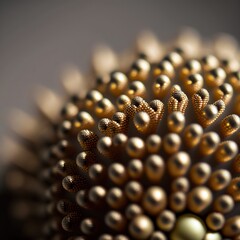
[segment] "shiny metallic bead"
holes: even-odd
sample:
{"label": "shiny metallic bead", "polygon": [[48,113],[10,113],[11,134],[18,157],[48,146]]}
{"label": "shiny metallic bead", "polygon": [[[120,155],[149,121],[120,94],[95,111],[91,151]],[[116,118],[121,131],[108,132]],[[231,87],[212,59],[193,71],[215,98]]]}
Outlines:
{"label": "shiny metallic bead", "polygon": [[171,176],[176,177],[180,177],[184,175],[185,175],[188,170],[190,166],[191,162],[190,156],[185,152],[179,152],[173,155],[173,156],[169,158],[167,162],[168,170]]}
{"label": "shiny metallic bead", "polygon": [[214,232],[207,232],[203,240],[222,240],[222,237],[220,233]]}
{"label": "shiny metallic bead", "polygon": [[226,116],[221,122],[220,128],[221,126],[221,132],[224,137],[230,136],[231,135],[235,133],[240,127],[240,117],[235,114],[231,114],[231,115]]}
{"label": "shiny metallic bead", "polygon": [[186,197],[185,193],[184,193],[180,191],[176,191],[176,192],[170,194],[169,201],[169,205],[170,209],[174,211],[175,212],[179,212],[183,211],[186,207],[186,202],[187,204]]}
{"label": "shiny metallic bead", "polygon": [[144,240],[149,238],[152,233],[154,229],[153,223],[152,223],[151,219],[144,215],[138,215],[131,221],[129,227],[129,231],[131,235],[134,239]]}
{"label": "shiny metallic bead", "polygon": [[160,230],[167,231],[167,232],[171,230],[174,226],[176,219],[175,214],[172,212],[168,210],[165,210],[163,211],[158,215],[156,219],[157,225],[158,226]]}
{"label": "shiny metallic bead", "polygon": [[133,81],[132,84],[131,82],[127,91],[127,93],[128,97],[132,99],[133,98],[137,96],[144,97],[146,93],[146,89],[144,84],[140,81]]}
{"label": "shiny metallic bead", "polygon": [[204,56],[201,60],[202,66],[204,71],[209,71],[214,69],[218,67],[220,63],[218,59],[218,58],[213,55],[208,54],[210,55]]}
{"label": "shiny metallic bead", "polygon": [[226,78],[226,73],[223,68],[218,67],[216,68],[211,70],[207,73],[206,74],[205,78],[206,84],[210,87],[217,87],[221,85],[222,85]]}
{"label": "shiny metallic bead", "polygon": [[209,185],[211,189],[215,191],[219,191],[227,187],[229,184],[231,180],[231,174],[228,170],[222,169],[218,169],[220,170],[215,170],[211,175],[209,179]]}
{"label": "shiny metallic bead", "polygon": [[167,197],[165,192],[162,188],[155,186],[151,186],[153,187],[148,188],[146,192],[144,194],[142,201],[143,208],[151,215],[156,215],[164,209],[165,209],[167,202]]}
{"label": "shiny metallic bead", "polygon": [[88,92],[85,99],[86,99],[85,102],[85,103],[88,108],[92,108],[95,104],[103,98],[103,96],[100,92],[95,90],[92,90]]}
{"label": "shiny metallic bead", "polygon": [[105,216],[105,222],[107,226],[114,230],[119,232],[123,230],[125,226],[126,222],[124,216],[123,218],[122,214],[116,211],[109,211]]}
{"label": "shiny metallic bead", "polygon": [[141,158],[145,152],[145,144],[142,139],[137,137],[134,137],[129,139],[126,147],[127,152],[130,157],[137,158]]}
{"label": "shiny metallic bead", "polygon": [[137,159],[132,159],[129,163],[127,167],[128,173],[131,178],[135,179],[139,179],[142,175],[144,170],[143,165],[141,160]]}
{"label": "shiny metallic bead", "polygon": [[239,215],[235,215],[237,216],[231,217],[228,219],[227,219],[225,224],[222,230],[222,233],[225,235],[223,236],[230,237],[235,237],[240,234],[240,217]]}
{"label": "shiny metallic bead", "polygon": [[186,78],[183,83],[183,85],[186,90],[188,94],[192,95],[198,91],[203,87],[204,80],[202,75],[198,73],[194,73],[196,74],[192,74],[187,77]]}
{"label": "shiny metallic bead", "polygon": [[101,181],[101,180],[103,177],[105,170],[102,164],[98,164],[96,163],[92,165],[91,165],[88,172],[89,173],[89,177],[92,178],[90,179],[96,182]]}
{"label": "shiny metallic bead", "polygon": [[126,182],[127,178],[128,178],[126,169],[123,164],[117,163],[113,163],[109,166],[108,173],[109,177],[115,184],[120,185],[121,185]]}
{"label": "shiny metallic bead", "polygon": [[[193,236],[194,236],[194,240],[202,240],[204,237],[206,233],[206,228],[204,224],[201,219],[194,215],[186,214],[181,216],[177,219],[177,221],[175,227],[171,233],[170,238],[172,240],[193,240]],[[194,226],[195,227],[190,227],[190,226]]]}
{"label": "shiny metallic bead", "polygon": [[125,211],[125,215],[127,218],[128,219],[132,219],[136,217],[137,215],[141,215],[143,212],[142,208],[139,205],[135,204],[129,204],[126,209]]}
{"label": "shiny metallic bead", "polygon": [[89,191],[89,200],[95,204],[99,204],[103,203],[103,201],[105,198],[106,194],[106,190],[101,186],[96,186],[92,187]]}
{"label": "shiny metallic bead", "polygon": [[170,62],[171,62],[174,67],[174,68],[178,68],[179,67],[183,64],[184,60],[180,53],[177,51],[173,51],[171,52],[163,58],[165,59],[163,60],[166,60]]}
{"label": "shiny metallic bead", "polygon": [[142,186],[139,182],[135,181],[131,181],[127,183],[125,187],[125,193],[128,198],[133,202],[137,202],[137,201],[141,200],[144,191]]}
{"label": "shiny metallic bead", "polygon": [[172,154],[176,153],[179,149],[181,145],[181,139],[179,135],[175,133],[170,133],[166,135],[163,140],[163,147],[166,153],[171,154]]}
{"label": "shiny metallic bead", "polygon": [[240,71],[234,71],[236,72],[232,72],[229,77],[229,82],[233,87],[235,90],[239,92],[240,90]]}
{"label": "shiny metallic bead", "polygon": [[165,234],[162,232],[160,231],[157,231],[153,232],[153,234],[151,236],[150,240],[167,240],[167,238]]}
{"label": "shiny metallic bead", "polygon": [[197,185],[201,185],[205,183],[207,181],[211,174],[211,168],[209,164],[202,162],[201,163],[197,163],[192,166],[190,170],[190,177],[192,182]]}
{"label": "shiny metallic bead", "polygon": [[146,81],[148,77],[149,73],[151,69],[151,67],[148,61],[147,61],[144,59],[140,58],[136,60],[132,65],[129,73],[129,77],[131,80],[135,80]]}
{"label": "shiny metallic bead", "polygon": [[233,165],[233,169],[236,173],[240,173],[240,154],[238,154],[234,159]]}
{"label": "shiny metallic bead", "polygon": [[110,207],[114,208],[112,209],[117,209],[121,208],[125,205],[126,201],[126,198],[123,192],[120,188],[114,187],[110,189],[109,189],[106,196],[106,200]]}
{"label": "shiny metallic bead", "polygon": [[215,153],[215,157],[218,162],[227,162],[231,160],[237,155],[238,151],[238,145],[233,141],[230,140],[228,141],[221,142],[217,148]]}
{"label": "shiny metallic bead", "polygon": [[109,234],[102,234],[99,238],[99,240],[113,240],[113,237]]}
{"label": "shiny metallic bead", "polygon": [[87,235],[91,235],[95,232],[96,232],[97,229],[95,228],[97,228],[96,223],[93,219],[89,218],[85,218],[80,224],[80,228],[83,233]]}
{"label": "shiny metallic bead", "polygon": [[200,213],[210,205],[212,201],[212,193],[208,188],[203,186],[198,186],[200,187],[196,187],[188,193],[187,200],[187,205],[190,210],[195,213]]}
{"label": "shiny metallic bead", "polygon": [[164,172],[165,166],[165,164],[163,160],[159,155],[153,154],[148,157],[145,162],[145,168],[146,174],[149,180],[153,182],[158,182],[162,177]]}
{"label": "shiny metallic bead", "polygon": [[149,114],[145,112],[139,112],[135,114],[133,121],[136,128],[139,132],[141,132],[145,133],[148,129],[150,124],[151,124],[151,120]]}
{"label": "shiny metallic bead", "polygon": [[171,62],[166,60],[162,60],[156,67],[153,71],[153,75],[156,77],[160,75],[167,75],[171,80],[175,75],[175,71],[173,66]]}
{"label": "shiny metallic bead", "polygon": [[160,136],[156,134],[152,134],[151,136],[150,134],[146,141],[146,147],[148,152],[151,153],[157,153],[159,150],[161,146],[161,143],[162,141]]}
{"label": "shiny metallic bead", "polygon": [[189,187],[189,182],[188,178],[184,177],[180,177],[178,178],[177,178],[172,181],[171,188],[172,192],[178,192],[178,191],[186,193],[187,192],[188,192],[190,185]]}
{"label": "shiny metallic bead", "polygon": [[185,125],[185,117],[183,113],[178,111],[171,113],[168,118],[168,121],[167,122],[169,131],[173,132],[178,133],[182,131]]}
{"label": "shiny metallic bead", "polygon": [[201,72],[202,68],[201,63],[198,61],[193,59],[186,62],[186,63],[182,68],[180,74],[182,80],[183,80],[188,76],[191,74],[193,74]]}
{"label": "shiny metallic bead", "polygon": [[123,94],[121,95],[117,98],[116,104],[119,111],[124,111],[124,110],[128,104],[130,104],[131,101],[130,98],[126,95]]}
{"label": "shiny metallic bead", "polygon": [[219,100],[219,99],[223,100],[226,105],[229,103],[233,96],[233,88],[230,84],[226,83],[223,83],[223,84],[219,86],[219,87],[215,89],[213,93],[215,101]]}
{"label": "shiny metallic bead", "polygon": [[203,135],[200,141],[199,146],[199,150],[201,154],[205,156],[205,155],[209,155],[213,153],[216,149],[218,145],[220,142],[220,138],[218,134],[214,132],[210,132],[203,134]]}
{"label": "shiny metallic bead", "polygon": [[111,75],[109,85],[109,89],[110,91],[113,95],[118,96],[124,92],[127,86],[128,82],[127,76],[124,73],[120,72],[113,72]]}
{"label": "shiny metallic bead", "polygon": [[225,214],[231,211],[234,207],[234,202],[233,198],[229,195],[224,194],[222,195],[221,195],[215,200],[213,206],[214,204],[214,210],[219,212]]}
{"label": "shiny metallic bead", "polygon": [[195,123],[187,125],[185,129],[184,130],[183,137],[185,145],[189,148],[192,148],[196,146],[199,142],[203,133],[203,129],[202,128],[199,124],[193,124]]}
{"label": "shiny metallic bead", "polygon": [[234,200],[234,201],[239,202],[240,200],[240,177],[236,177],[232,179],[229,185],[227,190],[230,195],[231,195]]}
{"label": "shiny metallic bead", "polygon": [[170,88],[171,82],[170,78],[166,75],[159,75],[155,80],[152,86],[152,89],[155,97],[161,99],[166,95],[169,88]]}
{"label": "shiny metallic bead", "polygon": [[206,219],[206,223],[208,227],[209,228],[214,231],[216,231],[221,230],[225,222],[225,220],[224,216],[220,213],[216,212],[213,212],[209,214]]}

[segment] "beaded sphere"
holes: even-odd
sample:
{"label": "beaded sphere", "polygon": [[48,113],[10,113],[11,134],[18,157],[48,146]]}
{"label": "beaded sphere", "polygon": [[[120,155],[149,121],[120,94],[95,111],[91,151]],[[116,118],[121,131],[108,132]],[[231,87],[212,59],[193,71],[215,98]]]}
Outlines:
{"label": "beaded sphere", "polygon": [[240,152],[240,76],[239,51],[235,42],[229,37],[223,36],[216,39],[207,46],[203,43],[197,33],[188,31],[179,35],[172,43],[162,43],[152,34],[147,32],[139,36],[133,50],[123,54],[116,54],[108,48],[100,48],[94,53],[90,73],[84,75],[75,69],[71,69],[64,74],[62,83],[66,92],[64,98],[43,87],[35,97],[40,116],[35,118],[21,112],[12,118],[12,128],[22,140],[19,144],[15,139],[6,138],[6,158],[10,163],[6,177],[6,185],[13,195],[12,208],[13,215],[20,220],[24,235],[32,239],[105,240],[167,240],[216,240],[224,238],[240,239]]}

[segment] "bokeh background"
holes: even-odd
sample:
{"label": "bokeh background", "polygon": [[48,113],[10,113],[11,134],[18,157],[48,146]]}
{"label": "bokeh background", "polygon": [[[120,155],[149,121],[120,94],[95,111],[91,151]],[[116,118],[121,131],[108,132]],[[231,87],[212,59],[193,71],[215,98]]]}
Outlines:
{"label": "bokeh background", "polygon": [[[9,110],[16,107],[30,112],[33,106],[32,99],[32,91],[35,85],[44,85],[59,90],[59,77],[63,67],[70,64],[76,65],[85,71],[89,65],[92,48],[100,43],[106,43],[118,52],[131,45],[139,32],[145,29],[153,30],[160,39],[165,40],[174,36],[182,27],[187,26],[195,28],[205,37],[211,37],[220,32],[230,33],[240,41],[240,16],[239,12],[240,6],[240,1],[235,0],[197,1],[185,0],[177,1],[123,0],[119,1],[105,0],[98,1],[64,0],[0,0],[0,135],[7,134],[7,117]],[[0,233],[1,239],[10,239],[9,231],[15,231],[7,228],[8,221],[1,211],[0,225],[2,229]],[[6,196],[2,193],[0,197],[0,206],[4,208],[4,201],[8,202]]]}

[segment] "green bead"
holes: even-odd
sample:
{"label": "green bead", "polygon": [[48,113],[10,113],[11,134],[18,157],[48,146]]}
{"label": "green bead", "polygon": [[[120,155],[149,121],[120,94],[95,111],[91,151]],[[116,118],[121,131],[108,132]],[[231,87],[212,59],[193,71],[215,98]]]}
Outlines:
{"label": "green bead", "polygon": [[189,214],[185,214],[185,215],[180,216],[177,221],[175,227],[172,232],[170,236],[170,239],[173,240],[202,240],[204,237],[206,233],[206,228],[204,224],[201,219],[194,215]]}

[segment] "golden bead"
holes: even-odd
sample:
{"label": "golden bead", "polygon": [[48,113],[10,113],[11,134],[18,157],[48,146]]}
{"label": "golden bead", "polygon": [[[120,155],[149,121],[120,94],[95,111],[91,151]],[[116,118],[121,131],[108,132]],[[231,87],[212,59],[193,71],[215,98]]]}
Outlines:
{"label": "golden bead", "polygon": [[165,210],[163,211],[158,215],[156,220],[157,224],[157,226],[158,226],[160,230],[167,231],[167,232],[171,230],[174,226],[176,219],[175,214],[172,212],[168,210]]}
{"label": "golden bead", "polygon": [[138,179],[142,176],[143,172],[143,165],[141,161],[142,160],[136,159],[132,159],[129,163],[127,167],[129,176],[134,179]]}
{"label": "golden bead", "polygon": [[153,223],[152,223],[151,219],[144,215],[138,215],[131,221],[129,227],[129,231],[131,235],[134,239],[143,240],[148,239],[149,237],[152,233],[154,229]]}
{"label": "golden bead", "polygon": [[145,133],[148,129],[151,122],[149,121],[151,120],[149,114],[145,112],[139,112],[135,114],[133,121],[136,128],[139,132],[141,132]]}
{"label": "golden bead", "polygon": [[119,111],[124,111],[124,110],[129,103],[130,105],[131,100],[130,99],[127,95],[120,95],[117,99],[116,104]]}
{"label": "golden bead", "polygon": [[119,185],[121,185],[126,182],[127,178],[128,178],[126,169],[122,164],[118,163],[114,163],[110,165],[108,171],[109,178],[116,184]]}
{"label": "golden bead", "polygon": [[184,177],[181,177],[174,179],[171,185],[171,190],[174,192],[181,191],[179,192],[184,192],[184,193],[188,192],[189,188],[189,183],[188,178]]}
{"label": "golden bead", "polygon": [[153,232],[153,234],[151,236],[150,240],[167,240],[167,238],[163,232],[159,231],[157,231]]}
{"label": "golden bead", "polygon": [[151,69],[151,67],[149,63],[144,59],[140,58],[141,59],[137,59],[132,65],[129,73],[129,77],[131,80],[135,80],[146,81],[148,77],[149,73]]}
{"label": "golden bead", "polygon": [[167,162],[168,170],[171,176],[175,177],[179,177],[185,175],[189,168],[191,161],[189,155],[185,152],[179,152],[173,155],[173,156],[169,158]]}
{"label": "golden bead", "polygon": [[153,92],[155,97],[161,99],[166,95],[169,88],[170,88],[171,82],[171,81],[167,75],[159,75],[155,80],[152,86]]}
{"label": "golden bead", "polygon": [[187,199],[187,203],[188,207],[192,212],[196,213],[200,213],[210,205],[212,201],[212,193],[208,188],[203,186],[198,186],[200,187],[196,187],[188,194]]}
{"label": "golden bead", "polygon": [[106,195],[106,190],[101,186],[96,186],[92,187],[89,191],[89,200],[95,204],[101,204],[103,201]]}
{"label": "golden bead", "polygon": [[173,154],[177,152],[180,148],[181,144],[181,140],[178,134],[174,133],[170,133],[166,135],[163,140],[163,145],[165,152],[169,154]]}
{"label": "golden bead", "polygon": [[102,164],[92,164],[94,165],[90,166],[89,170],[88,174],[89,172],[89,176],[91,179],[92,180],[96,182],[100,181],[102,178],[104,174],[105,170]]}
{"label": "golden bead", "polygon": [[83,233],[87,235],[91,235],[95,230],[96,232],[96,224],[93,219],[89,218],[85,218],[80,224],[80,228]]}
{"label": "golden bead", "polygon": [[108,117],[112,117],[113,113],[115,112],[115,108],[111,101],[107,98],[102,98],[101,100],[96,103],[95,111],[96,115],[100,118]]}
{"label": "golden bead", "polygon": [[219,212],[225,214],[231,211],[234,207],[234,201],[232,197],[228,195],[220,195],[214,202],[214,210]]}
{"label": "golden bead", "polygon": [[110,137],[104,136],[106,137],[103,137],[98,141],[97,146],[98,151],[105,156],[109,156],[111,154],[112,148],[112,139]]}
{"label": "golden bead", "polygon": [[192,166],[190,170],[190,177],[192,182],[197,185],[201,185],[205,183],[208,179],[211,173],[211,168],[208,163],[200,162],[202,163],[197,163]]}
{"label": "golden bead", "polygon": [[234,201],[239,202],[240,200],[240,177],[236,177],[232,179],[229,185],[227,190],[230,195],[231,195],[234,200]]}
{"label": "golden bead", "polygon": [[127,86],[128,82],[127,76],[121,72],[113,72],[111,75],[109,85],[109,89],[111,93],[115,96],[119,96],[120,94],[124,92]]}
{"label": "golden bead", "polygon": [[156,67],[153,71],[153,75],[156,77],[160,75],[167,75],[170,79],[174,77],[175,75],[175,71],[173,66],[170,62],[166,60],[162,60]]}
{"label": "golden bead", "polygon": [[194,60],[190,60],[187,62],[186,63],[181,70],[180,75],[182,80],[186,79],[185,78],[191,74],[193,74],[201,72],[202,68],[200,63],[199,61],[192,59]]}
{"label": "golden bead", "polygon": [[116,236],[115,236],[114,240],[128,240],[130,239],[126,236],[121,234]]}
{"label": "golden bead", "polygon": [[170,196],[169,201],[169,205],[172,211],[173,210],[175,212],[180,212],[184,210],[186,206],[186,197],[185,193],[179,191],[172,193]]}
{"label": "golden bead", "polygon": [[142,139],[137,137],[132,137],[134,138],[130,138],[128,141],[126,149],[129,156],[135,158],[140,158],[144,155],[145,151],[145,145]]}
{"label": "golden bead", "polygon": [[214,57],[216,56],[210,55],[206,55],[208,56],[204,56],[201,60],[202,66],[204,71],[209,71],[218,67],[220,63],[219,62],[218,58]]}
{"label": "golden bead", "polygon": [[183,113],[178,111],[171,113],[168,118],[167,123],[169,131],[177,133],[181,132],[185,125],[185,117]]}
{"label": "golden bead", "polygon": [[146,93],[146,89],[144,84],[142,82],[138,81],[132,81],[134,82],[130,83],[129,88],[127,91],[127,93],[128,97],[132,99],[133,98],[137,96],[144,97]]}
{"label": "golden bead", "polygon": [[113,237],[110,235],[108,234],[104,234],[100,236],[99,240],[113,240]]}
{"label": "golden bead", "polygon": [[126,195],[131,201],[136,202],[140,200],[141,200],[143,193],[143,189],[142,185],[138,182],[134,181],[130,181],[130,183],[129,181],[125,187],[125,193]]}
{"label": "golden bead", "polygon": [[160,136],[156,134],[152,134],[151,136],[150,134],[146,141],[146,147],[148,152],[151,153],[157,153],[159,150],[161,146],[161,138]]}
{"label": "golden bead", "polygon": [[196,146],[199,142],[203,133],[203,129],[202,128],[199,124],[189,124],[184,130],[183,137],[185,145],[189,148],[192,148]]}
{"label": "golden bead", "polygon": [[215,170],[211,175],[209,181],[209,185],[211,189],[215,191],[219,191],[227,187],[229,184],[231,180],[231,175],[229,171],[224,169],[218,169],[220,170]]}
{"label": "golden bead", "polygon": [[215,157],[218,162],[227,162],[231,160],[237,155],[238,151],[238,145],[233,141],[230,140],[228,141],[221,142],[217,148],[215,153]]}
{"label": "golden bead", "polygon": [[118,209],[124,206],[126,202],[126,199],[124,194],[120,188],[114,187],[115,188],[111,188],[107,193],[106,200],[110,207],[112,207],[114,209]]}
{"label": "golden bead", "polygon": [[203,135],[200,141],[199,146],[199,150],[201,154],[205,156],[205,155],[209,155],[213,153],[217,147],[220,142],[220,138],[218,134],[214,132],[210,132],[203,134]]}
{"label": "golden bead", "polygon": [[100,92],[95,90],[92,90],[87,93],[85,103],[88,108],[92,108],[95,104],[103,98],[103,96]]}
{"label": "golden bead", "polygon": [[225,218],[224,217],[221,213],[215,212],[213,212],[208,215],[206,219],[206,223],[208,227],[209,228],[214,231],[216,231],[221,230],[225,222]]}
{"label": "golden bead", "polygon": [[211,70],[207,73],[206,74],[205,78],[206,84],[210,87],[217,87],[221,85],[222,85],[226,78],[226,73],[223,68],[218,67],[216,68]]}
{"label": "golden bead", "polygon": [[165,191],[162,188],[155,186],[148,188],[146,192],[144,194],[142,202],[144,208],[148,213],[152,215],[156,215],[165,208],[167,203],[167,199]]}
{"label": "golden bead", "polygon": [[240,154],[238,154],[235,158],[233,164],[233,169],[236,173],[240,173]]}
{"label": "golden bead", "polygon": [[233,94],[233,89],[231,85],[227,83],[223,83],[223,84],[219,86],[219,87],[215,89],[213,93],[214,97],[215,102],[216,101],[220,99],[223,100],[226,105],[229,103],[232,98]]}
{"label": "golden bead", "polygon": [[145,165],[146,174],[149,180],[154,182],[158,182],[162,177],[164,172],[165,166],[165,164],[163,160],[159,155],[153,154],[154,155],[150,155],[146,160]]}
{"label": "golden bead", "polygon": [[185,80],[184,79],[183,85],[186,90],[188,94],[192,95],[198,91],[203,87],[204,80],[202,75],[198,73],[197,73],[189,75]]}
{"label": "golden bead", "polygon": [[141,215],[143,213],[142,209],[139,205],[135,204],[129,204],[126,209],[125,212],[125,216],[126,214],[127,219],[132,219],[136,217],[137,215]]}
{"label": "golden bead", "polygon": [[119,232],[123,230],[125,226],[126,222],[124,216],[123,218],[122,214],[116,211],[109,211],[105,216],[105,222],[108,227],[116,231],[120,231]]}
{"label": "golden bead", "polygon": [[229,82],[233,87],[235,90],[239,92],[240,90],[240,71],[234,71],[236,72],[232,72],[229,77]]}
{"label": "golden bead", "polygon": [[193,240],[193,236],[194,238],[194,240],[202,240],[204,237],[206,233],[206,229],[201,219],[194,215],[186,214],[181,216],[177,219],[177,221],[174,230],[172,231],[170,236],[170,240]]}
{"label": "golden bead", "polygon": [[235,114],[230,114],[232,115],[229,115],[222,120],[221,123],[220,128],[221,126],[221,132],[224,137],[230,136],[231,135],[237,131],[240,127],[240,117]]}
{"label": "golden bead", "polygon": [[183,64],[184,60],[180,53],[177,51],[174,51],[170,52],[166,57],[165,55],[164,60],[171,62],[174,67],[174,68],[178,68],[179,67]]}
{"label": "golden bead", "polygon": [[222,240],[222,237],[220,233],[212,232],[207,232],[203,240]]}
{"label": "golden bead", "polygon": [[234,237],[240,234],[240,215],[239,215],[232,217],[226,220],[226,222],[222,230],[222,233],[225,235],[223,236],[230,237]]}

